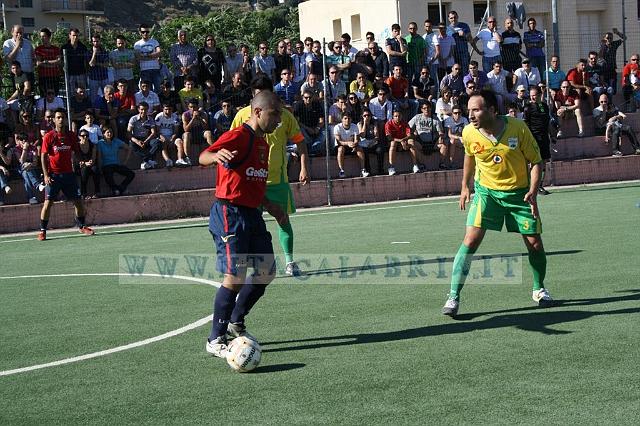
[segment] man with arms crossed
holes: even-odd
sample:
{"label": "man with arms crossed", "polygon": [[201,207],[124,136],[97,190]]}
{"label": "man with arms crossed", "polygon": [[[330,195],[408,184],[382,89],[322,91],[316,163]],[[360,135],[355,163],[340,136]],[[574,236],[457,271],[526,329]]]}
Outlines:
{"label": "man with arms crossed", "polygon": [[[255,340],[246,330],[244,318],[264,293],[267,285],[275,278],[273,249],[271,238],[262,216],[261,205],[280,221],[285,215],[279,207],[270,203],[265,196],[268,170],[269,146],[265,139],[266,134],[272,133],[280,123],[282,111],[281,101],[274,93],[266,91],[255,96],[251,104],[251,115],[247,122],[224,134],[211,146],[207,148],[200,154],[199,161],[202,166],[217,165],[215,200],[210,213],[209,230],[213,237],[217,254],[216,269],[225,275],[215,297],[212,330],[206,344],[206,351],[214,356],[224,358],[227,351],[227,334],[232,339],[242,335]],[[247,266],[254,268],[253,274],[247,276]]]}
{"label": "man with arms crossed", "polygon": [[501,231],[504,222],[509,232],[520,232],[528,251],[529,262],[533,273],[533,300],[541,307],[552,306],[553,300],[543,285],[546,272],[546,256],[540,234],[542,232],[536,197],[540,182],[543,162],[535,139],[523,121],[498,115],[497,101],[494,93],[483,89],[480,93],[472,95],[468,104],[469,118],[472,125],[465,127],[462,136],[465,152],[463,178],[459,206],[463,211],[470,200],[470,180],[475,176],[475,195],[468,214],[466,232],[463,242],[455,256],[449,297],[442,310],[443,315],[456,316],[459,306],[459,297],[470,268],[471,261],[482,241],[487,229]]}

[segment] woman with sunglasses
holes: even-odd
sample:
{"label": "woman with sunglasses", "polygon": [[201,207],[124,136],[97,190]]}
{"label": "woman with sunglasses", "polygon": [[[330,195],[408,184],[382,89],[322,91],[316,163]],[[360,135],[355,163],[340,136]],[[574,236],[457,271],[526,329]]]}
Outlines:
{"label": "woman with sunglasses", "polygon": [[360,120],[357,125],[360,139],[359,146],[364,150],[365,158],[364,171],[370,174],[371,168],[369,158],[369,153],[375,153],[377,158],[377,173],[380,175],[384,174],[383,167],[385,150],[383,144],[378,143],[378,129],[371,112],[368,108],[363,108]]}
{"label": "woman with sunglasses", "polygon": [[204,46],[199,49],[197,53],[200,66],[199,74],[198,74],[200,85],[204,86],[205,81],[210,80],[214,83],[218,92],[221,92],[222,73],[225,62],[224,54],[220,48],[216,47],[216,41],[214,36],[208,33],[205,37],[205,41]]}
{"label": "woman with sunglasses", "polygon": [[[82,197],[86,199],[97,198],[100,191],[100,177],[96,161],[97,153],[96,145],[91,142],[89,131],[83,128],[79,131],[79,146],[80,148],[76,154],[74,165],[74,172],[80,176],[81,184],[80,192]],[[94,189],[94,193],[90,197],[87,193],[87,184],[90,177],[93,179]],[[102,133],[99,134],[102,138]]]}
{"label": "woman with sunglasses", "polygon": [[359,98],[355,93],[352,92],[348,94],[348,107],[347,111],[348,111],[351,117],[353,123],[357,123],[361,117],[362,113],[363,106]]}

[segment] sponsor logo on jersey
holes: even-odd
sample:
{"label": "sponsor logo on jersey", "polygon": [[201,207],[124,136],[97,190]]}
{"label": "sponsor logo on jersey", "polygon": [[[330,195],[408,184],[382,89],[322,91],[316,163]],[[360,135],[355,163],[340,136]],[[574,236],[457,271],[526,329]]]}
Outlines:
{"label": "sponsor logo on jersey", "polygon": [[513,150],[517,148],[518,144],[518,139],[515,137],[510,137],[512,138],[508,138],[508,145],[511,150]]}
{"label": "sponsor logo on jersey", "polygon": [[482,144],[478,142],[476,142],[471,145],[471,151],[475,154],[479,154],[483,152],[484,152],[484,148]]}
{"label": "sponsor logo on jersey", "polygon": [[258,153],[260,162],[265,163],[267,162],[267,151],[266,147],[262,146],[259,146],[258,149]]}
{"label": "sponsor logo on jersey", "polygon": [[254,167],[250,167],[246,169],[246,176],[249,177],[261,178],[266,179],[268,175],[268,170],[264,168],[256,169]]}

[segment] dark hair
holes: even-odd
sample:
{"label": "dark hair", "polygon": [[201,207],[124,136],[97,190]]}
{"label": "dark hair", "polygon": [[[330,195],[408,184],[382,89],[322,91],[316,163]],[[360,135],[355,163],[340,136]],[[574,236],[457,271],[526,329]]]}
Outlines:
{"label": "dark hair", "polygon": [[260,74],[253,78],[250,83],[250,87],[253,91],[258,90],[264,90],[273,91],[274,86],[272,80],[264,74]]}
{"label": "dark hair", "polygon": [[16,134],[16,139],[19,140],[27,140],[28,138],[27,134],[23,132],[21,132]]}
{"label": "dark hair", "polygon": [[140,23],[138,29],[146,28],[150,28],[150,26],[146,23]]}
{"label": "dark hair", "polygon": [[58,113],[59,113],[66,117],[66,115],[67,111],[65,109],[61,108],[58,108],[53,111],[54,115]]}
{"label": "dark hair", "polygon": [[433,23],[431,19],[427,18],[428,19],[425,19],[424,23],[428,23],[432,24]]}
{"label": "dark hair", "polygon": [[393,24],[391,27],[392,30],[396,30],[400,31],[401,29],[400,25],[398,24]]}
{"label": "dark hair", "polygon": [[329,50],[333,50],[334,47],[336,42],[334,41],[330,41],[327,45],[327,46]]}
{"label": "dark hair", "polygon": [[369,37],[370,36],[374,38],[375,38],[375,34],[373,32],[369,31],[368,31],[365,36],[365,39]]}
{"label": "dark hair", "polygon": [[347,101],[347,96],[345,94],[341,94],[336,97],[336,101],[339,100],[341,100],[345,102]]}
{"label": "dark hair", "polygon": [[346,117],[350,118],[351,120],[351,116],[350,113],[346,112],[343,112],[341,115],[341,119],[345,118]]}
{"label": "dark hair", "polygon": [[39,32],[47,35],[47,37],[51,37],[51,30],[49,28],[45,27],[42,27]]}
{"label": "dark hair", "polygon": [[351,36],[347,33],[343,33],[341,36],[341,38],[343,38],[347,40],[347,42],[350,42],[351,40]]}
{"label": "dark hair", "polygon": [[140,83],[140,85],[144,84],[148,86],[151,86],[152,84],[153,83],[149,80],[142,80]]}
{"label": "dark hair", "polygon": [[586,65],[588,64],[588,61],[586,59],[582,58],[581,57],[578,61],[578,63],[582,63]]}
{"label": "dark hair", "polygon": [[117,34],[115,38],[117,40],[121,40],[126,41],[126,39],[125,35],[121,34]]}
{"label": "dark hair", "polygon": [[313,41],[314,41],[312,37],[306,37],[304,40],[305,43],[309,42],[313,43]]}
{"label": "dark hair", "polygon": [[168,107],[173,108],[173,105],[172,104],[168,102],[164,102],[162,105],[163,108]]}
{"label": "dark hair", "polygon": [[484,89],[482,89],[477,93],[471,96],[479,96],[483,98],[486,108],[493,107],[496,112],[498,111],[498,103],[497,98],[494,92],[490,90]]}
{"label": "dark hair", "polygon": [[74,28],[70,28],[69,33],[74,32],[80,34],[80,30],[76,27],[72,27]]}
{"label": "dark hair", "polygon": [[469,63],[469,65],[472,65],[478,67],[479,65],[478,61],[474,60],[471,60]]}
{"label": "dark hair", "polygon": [[598,56],[598,52],[594,51],[589,51],[588,54],[588,56],[595,55],[596,57]]}
{"label": "dark hair", "polygon": [[15,65],[16,66],[21,67],[21,63],[19,61],[15,60],[11,62],[11,65]]}
{"label": "dark hair", "polygon": [[149,108],[149,104],[145,101],[143,101],[138,104],[138,107],[142,106],[148,109]]}

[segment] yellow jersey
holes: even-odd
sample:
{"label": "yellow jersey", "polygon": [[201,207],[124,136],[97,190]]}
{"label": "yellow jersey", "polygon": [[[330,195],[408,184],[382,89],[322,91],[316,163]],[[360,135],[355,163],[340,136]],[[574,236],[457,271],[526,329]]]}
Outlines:
{"label": "yellow jersey", "polygon": [[524,121],[509,117],[498,117],[505,121],[504,129],[495,142],[491,140],[472,125],[467,125],[462,132],[462,137],[466,155],[474,157],[476,166],[475,175],[475,180],[488,189],[506,191],[525,188],[529,187],[530,180],[528,163],[536,164],[542,161],[538,145]]}
{"label": "yellow jersey", "polygon": [[[280,126],[272,133],[265,135],[265,138],[270,148],[269,152],[267,185],[272,185],[289,182],[287,171],[287,166],[286,149],[287,141],[290,140],[294,143],[298,144],[304,141],[304,137],[297,121],[291,112],[283,107],[281,122]],[[237,112],[232,123],[231,129],[238,127],[245,123],[251,117],[251,107],[247,106]]]}

